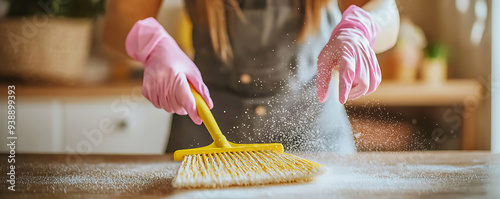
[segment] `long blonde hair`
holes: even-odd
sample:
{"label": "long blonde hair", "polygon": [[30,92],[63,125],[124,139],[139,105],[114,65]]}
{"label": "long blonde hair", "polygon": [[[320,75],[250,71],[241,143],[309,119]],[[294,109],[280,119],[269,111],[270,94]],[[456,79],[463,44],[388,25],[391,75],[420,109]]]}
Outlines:
{"label": "long blonde hair", "polygon": [[[236,0],[199,0],[194,2],[196,2],[197,12],[200,13],[200,25],[204,24],[208,26],[209,33],[211,38],[211,42],[216,55],[220,59],[225,63],[233,57],[233,53],[227,32],[226,13],[227,6],[231,7],[242,22],[247,22]],[[299,0],[304,9],[302,10],[304,18],[303,24],[296,41],[300,42],[304,41],[307,37],[317,32],[320,24],[321,16],[321,8],[325,6],[330,0]]]}

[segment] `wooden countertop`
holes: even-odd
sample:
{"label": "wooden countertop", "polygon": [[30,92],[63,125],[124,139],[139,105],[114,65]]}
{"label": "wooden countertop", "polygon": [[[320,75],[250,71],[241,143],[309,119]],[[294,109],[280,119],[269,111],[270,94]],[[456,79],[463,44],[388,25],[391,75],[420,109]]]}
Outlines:
{"label": "wooden countertop", "polygon": [[[86,197],[90,198],[120,196],[159,198],[333,198],[424,198],[432,197],[447,198],[500,198],[500,155],[479,151],[430,151],[426,152],[365,152],[348,155],[342,155],[326,153],[320,154],[299,154],[299,156],[324,164],[328,171],[314,181],[308,183],[271,185],[218,189],[174,190],[171,186],[171,182],[176,173],[180,163],[172,161],[172,154],[158,156],[124,155],[94,155],[82,156],[60,155],[16,155],[16,192],[8,191],[6,181],[2,180],[0,194],[4,198],[31,198],[36,197],[63,198]],[[3,160],[1,164],[2,172],[6,174],[7,162]],[[2,154],[5,158],[8,154]]]}
{"label": "wooden countertop", "polygon": [[[142,80],[124,80],[122,81],[115,80],[98,84],[72,85],[43,85],[20,84],[18,85],[14,84],[16,87],[16,96],[27,97],[51,97],[49,98],[58,97],[84,97],[107,96],[113,96],[125,94],[137,94],[141,95]],[[7,88],[7,84],[1,84],[0,87]],[[0,93],[0,97],[8,94],[5,91],[4,93]]]}
{"label": "wooden countertop", "polygon": [[478,81],[471,79],[454,79],[438,84],[431,84],[423,82],[405,83],[387,80],[382,82],[375,92],[370,94],[348,102],[349,105],[358,105],[356,106],[376,104],[395,106],[448,106],[456,104],[463,104],[467,102],[466,100],[479,100],[484,98],[484,88]]}
{"label": "wooden countertop", "polygon": [[[484,89],[482,85],[477,81],[472,79],[454,79],[438,84],[429,84],[421,82],[409,83],[404,83],[388,80],[383,81],[375,92],[368,95],[352,101],[348,101],[348,105],[354,105],[359,106],[371,104],[377,104],[395,106],[447,106],[457,104],[463,104],[466,98],[480,97]],[[44,85],[16,85],[16,96],[25,97],[78,97],[113,96],[125,94],[141,95],[140,91],[142,84],[142,80],[127,80],[119,81],[115,80],[95,85],[56,86]],[[8,92],[0,92],[0,96],[5,96]],[[0,86],[6,88],[6,83]]]}

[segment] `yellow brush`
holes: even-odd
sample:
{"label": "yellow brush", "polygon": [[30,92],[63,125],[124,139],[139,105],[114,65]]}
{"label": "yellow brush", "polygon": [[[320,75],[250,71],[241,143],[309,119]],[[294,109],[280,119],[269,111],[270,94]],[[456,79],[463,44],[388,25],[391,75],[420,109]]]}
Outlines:
{"label": "yellow brush", "polygon": [[198,148],[179,150],[175,151],[174,156],[174,160],[178,161],[183,160],[177,175],[173,182],[173,186],[177,188],[183,188],[220,187],[240,185],[249,185],[303,181],[308,181],[323,172],[324,166],[283,152],[283,147],[280,143],[262,144],[237,144],[229,142],[221,132],[215,120],[203,98],[191,86],[191,90],[195,97],[198,114],[211,135],[214,142],[207,146]]}

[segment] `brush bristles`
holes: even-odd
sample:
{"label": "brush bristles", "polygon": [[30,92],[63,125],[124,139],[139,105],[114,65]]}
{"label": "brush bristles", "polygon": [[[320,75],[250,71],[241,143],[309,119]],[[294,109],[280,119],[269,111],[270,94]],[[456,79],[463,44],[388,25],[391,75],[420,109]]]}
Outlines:
{"label": "brush bristles", "polygon": [[324,169],[322,165],[291,155],[282,152],[266,151],[244,151],[240,152],[235,152],[189,155],[185,156],[177,175],[173,182],[174,188],[211,188],[244,185],[253,185],[275,183],[281,183],[301,181],[308,181],[322,173]]}

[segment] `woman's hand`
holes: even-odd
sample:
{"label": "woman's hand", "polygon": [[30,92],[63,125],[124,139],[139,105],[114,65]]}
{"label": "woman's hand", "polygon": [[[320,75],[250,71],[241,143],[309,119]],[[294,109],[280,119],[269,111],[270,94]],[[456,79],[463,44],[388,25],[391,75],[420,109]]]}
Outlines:
{"label": "woman's hand", "polygon": [[162,108],[168,112],[183,115],[188,114],[195,124],[200,125],[202,121],[197,112],[195,100],[190,88],[189,83],[198,91],[210,108],[214,107],[208,89],[202,79],[200,71],[192,61],[179,47],[175,41],[153,17],[138,21],[129,32],[126,41],[126,48],[128,55],[145,65],[143,81],[142,94],[157,108]]}
{"label": "woman's hand", "polygon": [[349,99],[354,99],[368,94],[376,90],[381,81],[381,71],[375,54],[372,48],[375,42],[378,32],[377,26],[369,13],[356,6],[352,5],[344,13],[341,21],[334,30],[329,41],[323,49],[318,58],[317,85],[317,93],[319,102],[324,102],[328,97],[328,90],[333,70],[339,70],[339,100],[343,105]]}

